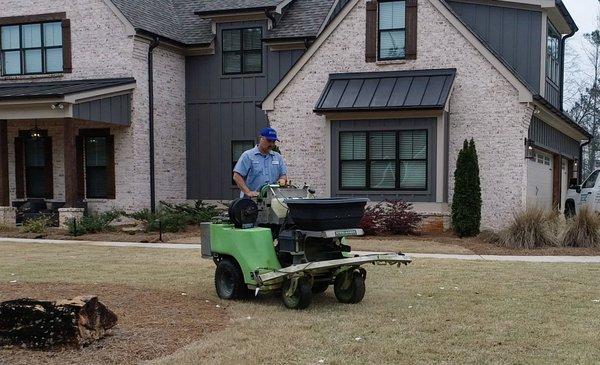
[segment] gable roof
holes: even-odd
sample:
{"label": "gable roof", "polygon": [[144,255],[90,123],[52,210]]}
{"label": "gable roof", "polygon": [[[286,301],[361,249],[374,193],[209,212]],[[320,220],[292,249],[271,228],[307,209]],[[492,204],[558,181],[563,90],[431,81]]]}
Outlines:
{"label": "gable roof", "polygon": [[199,15],[219,14],[234,11],[242,11],[255,10],[259,11],[263,10],[272,10],[285,1],[283,0],[212,0],[210,1],[206,1],[196,2],[194,12]]}
{"label": "gable roof", "polygon": [[306,37],[313,38],[317,36],[323,24],[328,17],[336,0],[296,0],[290,4],[284,13],[282,19],[278,22],[276,27],[268,31],[265,37],[266,40],[281,39],[285,39],[302,38]]}

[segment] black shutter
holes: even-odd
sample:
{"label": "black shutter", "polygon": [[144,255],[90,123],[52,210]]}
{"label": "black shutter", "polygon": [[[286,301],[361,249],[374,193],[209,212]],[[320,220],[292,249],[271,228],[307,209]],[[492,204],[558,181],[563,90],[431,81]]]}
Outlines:
{"label": "black shutter", "polygon": [[77,197],[79,200],[83,200],[85,196],[85,185],[84,170],[85,172],[84,165],[84,137],[80,136],[76,136],[76,163],[77,185]]}
{"label": "black shutter", "polygon": [[21,199],[25,198],[24,177],[24,138],[20,137],[15,137],[15,170],[16,192],[16,198]]}
{"label": "black shutter", "polygon": [[44,146],[44,154],[45,158],[44,175],[45,180],[44,189],[44,197],[48,199],[53,199],[53,166],[52,145],[52,141],[51,137],[45,137]]}
{"label": "black shutter", "polygon": [[107,173],[106,190],[108,199],[115,199],[116,195],[115,180],[115,162],[114,139],[114,135],[110,135],[106,137],[106,141],[107,165],[106,169]]}
{"label": "black shutter", "polygon": [[71,27],[69,19],[64,19],[61,21],[62,25],[62,36],[63,58],[63,73],[72,73],[72,56],[71,33]]}

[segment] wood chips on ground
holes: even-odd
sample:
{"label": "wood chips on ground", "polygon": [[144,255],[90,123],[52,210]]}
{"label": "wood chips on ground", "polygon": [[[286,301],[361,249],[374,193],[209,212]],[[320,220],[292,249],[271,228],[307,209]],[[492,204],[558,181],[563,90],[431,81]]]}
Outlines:
{"label": "wood chips on ground", "polygon": [[110,335],[82,349],[65,348],[49,351],[30,350],[14,347],[0,348],[0,364],[131,364],[160,357],[173,353],[178,349],[202,338],[212,332],[223,329],[230,321],[224,308],[216,307],[216,303],[188,294],[184,295],[180,292],[169,292],[130,287],[122,285],[92,284],[85,285],[52,283],[53,284],[3,283],[0,286],[0,301],[28,297],[38,299],[49,299],[70,298],[80,295],[97,295],[99,300],[118,315],[118,323]]}

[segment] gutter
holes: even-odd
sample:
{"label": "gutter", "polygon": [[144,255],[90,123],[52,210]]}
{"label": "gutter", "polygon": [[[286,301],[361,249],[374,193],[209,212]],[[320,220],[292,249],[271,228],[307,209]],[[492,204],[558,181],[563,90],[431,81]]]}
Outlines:
{"label": "gutter", "polygon": [[155,213],[156,209],[155,192],[155,171],[154,148],[154,95],[153,88],[154,84],[153,73],[153,52],[160,42],[158,36],[155,36],[148,49],[148,87],[149,109],[149,147],[150,181],[150,198],[151,212]]}

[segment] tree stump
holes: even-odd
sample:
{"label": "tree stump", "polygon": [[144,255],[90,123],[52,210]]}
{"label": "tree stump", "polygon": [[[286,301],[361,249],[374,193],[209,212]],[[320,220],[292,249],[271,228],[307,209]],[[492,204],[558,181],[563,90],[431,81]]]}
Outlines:
{"label": "tree stump", "polygon": [[117,316],[98,300],[97,296],[81,296],[70,300],[42,301],[27,298],[0,302],[0,346],[15,345],[41,349],[64,345],[71,345],[77,347],[81,347],[103,337],[109,329],[115,326],[117,322]]}

